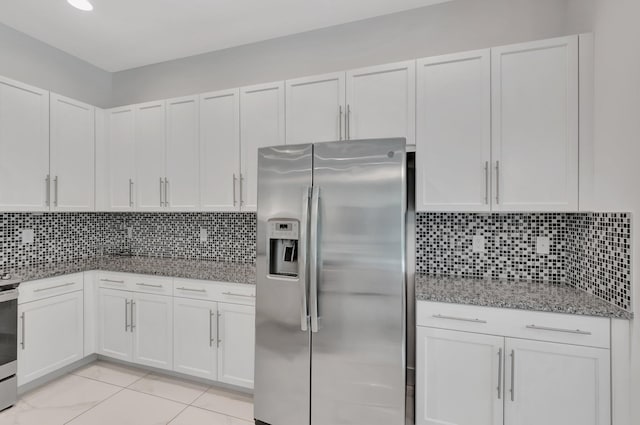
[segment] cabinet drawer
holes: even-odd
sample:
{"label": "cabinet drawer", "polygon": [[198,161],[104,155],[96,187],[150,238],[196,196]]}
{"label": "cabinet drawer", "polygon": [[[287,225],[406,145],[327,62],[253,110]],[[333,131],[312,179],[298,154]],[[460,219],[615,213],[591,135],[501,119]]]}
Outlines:
{"label": "cabinet drawer", "polygon": [[174,279],[174,296],[184,298],[201,299],[247,305],[255,305],[255,285],[251,285],[199,280],[181,279]]}
{"label": "cabinet drawer", "polygon": [[136,292],[157,294],[171,296],[173,292],[172,278],[156,276],[125,273],[107,272],[99,272],[99,287],[103,288],[118,289]]}
{"label": "cabinet drawer", "polygon": [[432,302],[418,301],[417,307],[416,325],[438,328],[503,336],[509,337],[562,343],[605,348],[610,348],[610,320],[605,318],[575,315],[496,308]]}
{"label": "cabinet drawer", "polygon": [[21,283],[19,289],[19,305],[24,303],[81,290],[83,290],[84,279],[83,278],[83,273],[72,274],[51,278]]}

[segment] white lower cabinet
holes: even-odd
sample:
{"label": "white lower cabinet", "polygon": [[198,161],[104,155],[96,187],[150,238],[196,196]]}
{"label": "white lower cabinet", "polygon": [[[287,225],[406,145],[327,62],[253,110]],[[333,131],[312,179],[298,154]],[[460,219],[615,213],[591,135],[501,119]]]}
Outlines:
{"label": "white lower cabinet", "polygon": [[131,361],[132,357],[132,337],[129,328],[130,307],[129,306],[131,292],[110,289],[100,288],[98,296],[98,321],[99,331],[98,354],[123,360]]}
{"label": "white lower cabinet", "polygon": [[418,327],[416,336],[417,344],[417,354],[420,364],[417,381],[420,396],[417,400],[416,419],[417,424],[483,425],[501,425],[503,421],[502,380],[502,355],[504,347],[504,338],[495,336],[423,327]]}
{"label": "white lower cabinet", "polygon": [[607,349],[507,338],[505,362],[509,365],[506,369],[505,422],[510,425],[523,425],[534,424],[557,425],[577,424],[584,425],[601,425],[610,424],[610,353]]}
{"label": "white lower cabinet", "polygon": [[253,306],[219,303],[218,307],[219,315],[218,319],[219,335],[218,364],[218,381],[244,387],[253,388],[254,380],[255,323],[255,307]]}
{"label": "white lower cabinet", "polygon": [[132,312],[130,326],[133,337],[133,362],[163,369],[173,369],[173,301],[171,297],[153,294],[134,293],[132,297]]}
{"label": "white lower cabinet", "polygon": [[183,298],[174,298],[174,371],[213,380],[217,380],[217,348],[218,344],[217,329],[217,302]]}
{"label": "white lower cabinet", "polygon": [[103,288],[99,289],[99,353],[106,356],[163,369],[173,369],[173,312],[172,297],[153,294],[139,293]]}
{"label": "white lower cabinet", "polygon": [[[83,358],[83,292],[80,290],[20,304],[18,310],[19,324],[18,335],[18,385],[23,385]],[[50,288],[43,286],[36,290],[41,293]],[[51,285],[51,290],[56,290],[56,285]]]}
{"label": "white lower cabinet", "polygon": [[547,313],[543,313],[426,302],[417,302],[416,425],[565,425],[569,424],[592,425],[611,425],[610,351],[604,331],[610,319]]}

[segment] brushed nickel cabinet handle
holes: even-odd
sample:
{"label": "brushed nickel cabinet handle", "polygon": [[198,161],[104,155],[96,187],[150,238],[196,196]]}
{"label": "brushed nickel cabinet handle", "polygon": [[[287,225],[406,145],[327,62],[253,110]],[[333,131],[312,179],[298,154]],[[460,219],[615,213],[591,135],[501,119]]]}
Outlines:
{"label": "brushed nickel cabinet handle", "polygon": [[223,295],[232,296],[244,297],[249,298],[254,298],[257,296],[253,294],[246,295],[248,294],[241,294],[229,292],[223,292]]}
{"label": "brushed nickel cabinet handle", "polygon": [[233,173],[232,182],[233,200],[233,206],[236,206],[237,202],[236,195],[236,184],[237,178],[235,173]]}
{"label": "brushed nickel cabinet handle", "polygon": [[498,399],[501,399],[502,387],[502,348],[500,348],[498,352],[498,380],[497,393]]}
{"label": "brushed nickel cabinet handle", "polygon": [[25,326],[26,316],[25,312],[22,312],[20,318],[21,316],[21,324],[22,322],[21,331],[21,347],[23,351],[25,348]]}
{"label": "brushed nickel cabinet handle", "polygon": [[160,177],[159,180],[159,201],[160,207],[162,207],[164,206],[163,197],[164,192],[163,187],[164,181],[162,177]]}
{"label": "brushed nickel cabinet handle", "polygon": [[176,288],[176,289],[184,291],[193,292],[204,293],[208,292],[204,289],[200,289],[181,287]]}
{"label": "brushed nickel cabinet handle", "polygon": [[57,207],[58,205],[58,176],[55,176],[54,181],[54,206]]}
{"label": "brushed nickel cabinet handle", "polygon": [[129,206],[132,208],[134,206],[133,199],[133,184],[134,184],[132,179],[129,179]]}
{"label": "brushed nickel cabinet handle", "polygon": [[244,178],[242,173],[240,173],[239,184],[239,194],[240,206],[244,205],[243,192],[243,186]]}
{"label": "brushed nickel cabinet handle", "polygon": [[129,328],[129,320],[128,316],[129,304],[129,300],[125,299],[125,332],[128,332]]}
{"label": "brushed nickel cabinet handle", "polygon": [[213,326],[212,323],[214,315],[214,314],[213,310],[210,310],[209,325],[209,344],[211,348],[213,345],[213,339],[212,330]]}
{"label": "brushed nickel cabinet handle", "polygon": [[346,132],[345,137],[347,140],[351,140],[351,112],[350,105],[347,105],[346,120]]}
{"label": "brushed nickel cabinet handle", "polygon": [[548,327],[538,326],[534,324],[530,324],[532,325],[526,325],[526,328],[530,329],[557,332],[576,334],[583,335],[592,335],[592,333],[588,331],[584,331],[579,329],[574,330],[570,329],[556,328],[552,327]]}
{"label": "brushed nickel cabinet handle", "polygon": [[511,349],[511,355],[510,353],[511,359],[511,383],[510,381],[511,387],[510,391],[511,397],[511,402],[515,401],[515,387],[514,389],[515,382],[515,351]]}
{"label": "brushed nickel cabinet handle", "polygon": [[138,286],[146,287],[159,288],[163,288],[163,285],[159,284],[151,284],[139,282],[135,284]]}
{"label": "brushed nickel cabinet handle", "polygon": [[45,186],[46,200],[46,206],[49,207],[51,202],[51,183],[50,176],[51,175],[47,174],[45,180],[46,188]]}
{"label": "brushed nickel cabinet handle", "polygon": [[220,337],[219,324],[223,313],[217,312],[216,331],[217,348],[219,348],[222,341]]}
{"label": "brushed nickel cabinet handle", "polygon": [[433,317],[439,319],[453,320],[477,323],[488,323],[486,322],[488,321],[475,318],[476,319],[465,318],[461,317],[449,316],[437,314],[432,316]]}
{"label": "brushed nickel cabinet handle", "polygon": [[339,140],[342,141],[343,139],[343,128],[342,130],[343,124],[343,108],[341,104],[339,107]]}
{"label": "brushed nickel cabinet handle", "polygon": [[105,282],[111,283],[115,283],[124,284],[124,281],[122,280],[118,280],[104,279],[100,279],[100,281]]}
{"label": "brushed nickel cabinet handle", "polygon": [[135,323],[134,318],[135,320],[134,311],[135,301],[131,299],[130,304],[131,311],[130,316],[131,316],[130,325],[131,333],[135,328]]}
{"label": "brushed nickel cabinet handle", "polygon": [[500,204],[500,161],[496,161],[496,204]]}
{"label": "brushed nickel cabinet handle", "polygon": [[64,287],[73,285],[76,283],[74,282],[70,282],[66,283],[49,287],[42,288],[38,288],[33,291],[35,292],[39,292],[46,291],[50,290]]}
{"label": "brushed nickel cabinet handle", "polygon": [[488,205],[489,203],[489,162],[485,161],[484,171],[485,177],[485,204]]}
{"label": "brushed nickel cabinet handle", "polygon": [[169,207],[169,182],[168,178],[165,177],[164,182],[164,205],[165,207]]}

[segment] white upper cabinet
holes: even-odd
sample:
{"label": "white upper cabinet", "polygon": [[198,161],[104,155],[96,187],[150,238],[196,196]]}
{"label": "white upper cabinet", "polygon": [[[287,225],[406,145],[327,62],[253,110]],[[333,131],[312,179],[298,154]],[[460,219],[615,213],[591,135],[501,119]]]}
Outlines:
{"label": "white upper cabinet", "polygon": [[135,106],[135,167],[136,173],[135,186],[137,210],[146,211],[158,211],[165,208],[166,197],[167,193],[165,166],[165,101],[140,104]]}
{"label": "white upper cabinet", "polygon": [[108,133],[106,150],[107,154],[108,182],[108,209],[116,211],[129,211],[134,209],[135,203],[135,118],[134,106],[117,108],[106,111],[106,128]]}
{"label": "white upper cabinet", "polygon": [[415,144],[415,60],[348,71],[346,75],[346,139],[356,139],[405,137],[408,144]]}
{"label": "white upper cabinet", "polygon": [[49,93],[46,91],[4,78],[0,79],[0,211],[45,211],[49,209]]}
{"label": "white upper cabinet", "polygon": [[241,88],[240,92],[241,122],[241,172],[239,200],[243,211],[255,211],[257,202],[257,157],[258,149],[262,147],[281,145],[285,143],[285,108],[284,85],[283,81]]}
{"label": "white upper cabinet", "polygon": [[50,98],[50,132],[50,157],[51,191],[52,196],[51,209],[57,211],[90,211],[94,209],[95,203],[94,185],[95,139],[95,112],[94,107],[56,94],[51,93]]}
{"label": "white upper cabinet", "polygon": [[286,136],[287,144],[295,144],[342,140],[344,139],[345,115],[345,72],[336,73],[286,81]]}
{"label": "white upper cabinet", "polygon": [[167,112],[166,168],[166,197],[165,201],[170,209],[184,211],[196,210],[199,205],[199,151],[199,100],[198,96],[167,100],[166,104]]}
{"label": "white upper cabinet", "polygon": [[577,424],[584,425],[611,425],[610,406],[610,350],[604,349],[508,338],[506,342],[505,409],[505,425],[523,425],[534,424],[557,425]]}
{"label": "white upper cabinet", "polygon": [[428,211],[491,211],[490,190],[491,132],[491,104],[490,49],[417,60],[417,85],[416,200],[417,210]]}
{"label": "white upper cabinet", "polygon": [[493,198],[495,211],[573,211],[578,209],[578,36],[566,37],[502,47],[492,49],[492,116]]}
{"label": "white upper cabinet", "polygon": [[240,146],[240,113],[239,90],[234,89],[200,95],[200,205],[202,210],[219,211],[239,211]]}

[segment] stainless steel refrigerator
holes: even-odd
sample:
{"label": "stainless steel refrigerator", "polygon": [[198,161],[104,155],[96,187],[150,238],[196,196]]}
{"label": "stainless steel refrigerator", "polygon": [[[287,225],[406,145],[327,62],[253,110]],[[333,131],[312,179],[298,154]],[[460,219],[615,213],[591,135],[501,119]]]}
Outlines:
{"label": "stainless steel refrigerator", "polygon": [[256,347],[254,414],[257,424],[282,425],[404,425],[412,403],[407,403],[407,350],[408,278],[407,245],[407,223],[411,221],[408,212],[407,157],[405,139],[376,139],[261,148],[258,154],[258,189]]}

